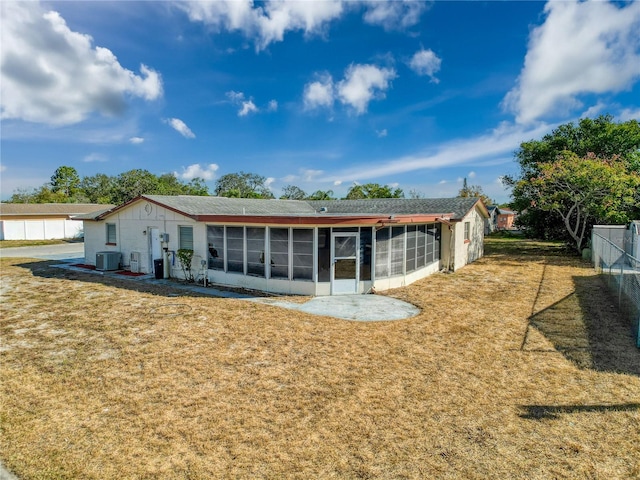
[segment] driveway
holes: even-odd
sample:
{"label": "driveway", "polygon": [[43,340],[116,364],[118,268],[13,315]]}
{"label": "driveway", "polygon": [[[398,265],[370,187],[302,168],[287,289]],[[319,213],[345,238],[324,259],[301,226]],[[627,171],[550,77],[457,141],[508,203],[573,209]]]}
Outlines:
{"label": "driveway", "polygon": [[34,258],[50,260],[72,261],[80,263],[84,262],[84,243],[79,242],[77,243],[66,243],[62,244],[38,246],[20,247],[6,247],[0,249],[0,258],[17,257]]}

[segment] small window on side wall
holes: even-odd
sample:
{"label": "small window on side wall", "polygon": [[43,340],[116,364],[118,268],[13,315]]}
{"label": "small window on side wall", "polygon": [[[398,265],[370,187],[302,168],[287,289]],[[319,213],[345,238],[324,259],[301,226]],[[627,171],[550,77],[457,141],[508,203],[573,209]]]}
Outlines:
{"label": "small window on side wall", "polygon": [[179,226],[179,249],[184,249],[193,250],[193,227],[189,226]]}
{"label": "small window on side wall", "polygon": [[471,238],[470,235],[470,222],[465,222],[464,225],[464,238],[465,242],[470,242]]}
{"label": "small window on side wall", "polygon": [[111,223],[107,223],[106,226],[106,244],[110,244],[115,245],[117,240],[116,233],[116,224]]}

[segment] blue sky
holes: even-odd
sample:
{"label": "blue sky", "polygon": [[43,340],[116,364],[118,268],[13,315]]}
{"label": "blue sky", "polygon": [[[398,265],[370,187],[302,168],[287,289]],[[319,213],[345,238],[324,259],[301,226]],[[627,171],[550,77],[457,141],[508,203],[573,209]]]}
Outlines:
{"label": "blue sky", "polygon": [[184,180],[203,176],[211,190],[220,175],[242,171],[263,175],[277,198],[285,185],[296,185],[309,193],[321,189],[342,197],[354,183],[379,182],[430,197],[456,196],[464,177],[500,203],[510,199],[499,178],[518,171],[512,155],[522,141],[539,138],[559,124],[610,112],[617,120],[640,119],[640,2],[452,2],[308,0],[259,2],[218,0],[213,2],[129,1],[2,2],[1,133],[1,197],[6,200],[18,188],[40,187],[61,164],[75,167],[81,177],[103,172],[112,176],[138,167],[159,174],[170,172]]}

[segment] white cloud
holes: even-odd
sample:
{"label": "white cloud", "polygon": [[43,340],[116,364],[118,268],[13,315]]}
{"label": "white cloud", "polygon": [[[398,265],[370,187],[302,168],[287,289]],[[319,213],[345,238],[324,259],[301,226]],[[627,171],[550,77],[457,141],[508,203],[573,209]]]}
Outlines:
{"label": "white cloud", "polygon": [[83,161],[88,163],[99,162],[105,162],[109,159],[103,154],[97,153],[91,153],[85,157],[84,156]]}
{"label": "white cloud", "polygon": [[408,64],[411,69],[419,75],[424,76],[429,76],[434,83],[438,83],[439,81],[434,75],[440,70],[441,64],[441,59],[430,49],[427,50],[421,49],[414,54]]}
{"label": "white cloud", "polygon": [[129,142],[135,145],[140,144],[144,142],[144,138],[135,136],[136,137],[131,137],[129,140]]}
{"label": "white cloud", "polygon": [[201,22],[219,31],[225,30],[242,32],[245,36],[254,40],[257,50],[264,50],[270,43],[282,41],[286,33],[290,31],[303,31],[305,35],[323,34],[328,23],[342,15],[344,7],[344,2],[340,0],[310,1],[269,1],[255,7],[252,0],[215,0],[213,1],[193,1],[177,3],[188,15],[191,21]]}
{"label": "white cloud", "polygon": [[344,79],[337,84],[337,91],[340,102],[353,108],[358,115],[365,113],[367,110],[369,102],[375,99],[380,99],[385,97],[385,92],[390,86],[390,81],[396,77],[396,73],[394,69],[382,68],[368,64],[352,64],[346,70]]}
{"label": "white cloud", "polygon": [[546,20],[543,24],[532,31],[525,62],[516,86],[505,97],[503,105],[515,114],[518,122],[527,123],[543,118],[551,114],[565,114],[581,106],[579,96],[583,94],[598,94],[621,91],[629,88],[640,76],[640,2],[631,2],[621,7],[609,2],[572,0],[560,2],[548,2],[545,7]]}
{"label": "white cloud", "polygon": [[227,91],[225,95],[229,98],[232,103],[236,104],[242,102],[245,98],[244,93],[242,92],[238,92],[231,90],[233,91]]}
{"label": "white cloud", "polygon": [[55,11],[46,11],[36,2],[2,2],[0,6],[2,19],[2,60],[1,79],[2,83],[1,118],[22,120],[53,125],[67,125],[81,122],[94,112],[109,116],[121,114],[127,107],[128,97],[137,97],[147,100],[153,100],[162,96],[162,82],[159,73],[141,64],[139,75],[122,67],[113,53],[105,48],[92,45],[93,39],[88,35],[70,30],[63,18]]}
{"label": "white cloud", "polygon": [[476,177],[476,173],[474,171],[470,171],[467,175],[467,177],[472,179]]}
{"label": "white cloud", "polygon": [[273,100],[270,100],[267,106],[267,111],[272,112],[276,112],[278,109],[278,103],[275,99],[271,99]]}
{"label": "white cloud", "polygon": [[[228,91],[230,92],[226,92],[226,96],[228,97],[232,104],[239,107],[238,116],[244,117],[252,113],[257,113],[260,111],[253,101],[253,98],[246,98],[243,92]],[[273,99],[269,104],[268,108],[272,108],[272,102],[275,102],[275,107],[277,110],[277,103]]]}
{"label": "white cloud", "polygon": [[334,101],[334,88],[332,76],[328,74],[320,74],[317,81],[306,84],[304,88],[303,98],[305,111],[323,107],[328,108],[332,108]]}
{"label": "white cloud", "polygon": [[366,23],[382,26],[386,30],[399,30],[416,25],[419,22],[421,14],[427,9],[428,3],[423,1],[407,0],[381,1],[379,0],[370,0],[366,2],[366,11],[364,15],[364,19]]}
{"label": "white cloud", "polygon": [[344,181],[365,180],[388,177],[396,174],[455,165],[470,164],[477,164],[481,161],[515,151],[524,139],[539,138],[557,125],[540,124],[533,128],[525,128],[519,125],[501,124],[499,127],[484,135],[467,139],[459,139],[445,143],[434,151],[391,159],[377,163],[370,163],[364,168],[357,166],[340,171],[336,171],[333,175],[327,176],[320,180],[330,182],[340,179]]}
{"label": "white cloud", "polygon": [[625,122],[629,120],[639,120],[640,122],[640,109],[623,109],[618,116],[619,121]]}
{"label": "white cloud", "polygon": [[7,170],[7,169],[6,165],[0,165],[0,172],[3,172]]}
{"label": "white cloud", "polygon": [[167,123],[178,132],[186,138],[195,138],[195,134],[191,130],[183,121],[177,118],[171,118],[164,121]]}
{"label": "white cloud", "polygon": [[242,102],[240,110],[238,112],[238,116],[244,117],[251,113],[257,113],[258,109],[254,103],[250,100]]}
{"label": "white cloud", "polygon": [[442,185],[443,184],[445,184],[449,182],[446,180],[442,180],[438,183]]}
{"label": "white cloud", "polygon": [[271,189],[272,184],[277,180],[273,177],[267,177],[265,180],[264,184],[267,188]]}
{"label": "white cloud", "polygon": [[427,8],[428,2],[412,0],[405,0],[353,2],[349,0],[304,1],[300,0],[267,0],[259,3],[252,0],[211,0],[199,1],[174,2],[176,6],[186,12],[191,22],[201,22],[215,31],[237,31],[253,41],[257,51],[264,50],[272,43],[282,41],[288,32],[301,31],[305,36],[326,35],[330,23],[339,19],[347,12],[363,8],[364,12],[363,20],[367,23],[381,26],[387,30],[398,30],[413,26],[419,22],[420,16]]}
{"label": "white cloud", "polygon": [[187,167],[183,167],[182,173],[174,172],[174,176],[181,179],[186,180],[191,180],[198,177],[203,179],[207,181],[213,180],[219,167],[218,165],[214,163],[202,166],[199,164],[192,164]]}
{"label": "white cloud", "polygon": [[340,186],[343,182],[340,180],[335,180],[333,183],[334,186]]}
{"label": "white cloud", "polygon": [[380,138],[382,138],[387,137],[388,133],[387,129],[384,129],[380,130],[376,130],[376,135]]}

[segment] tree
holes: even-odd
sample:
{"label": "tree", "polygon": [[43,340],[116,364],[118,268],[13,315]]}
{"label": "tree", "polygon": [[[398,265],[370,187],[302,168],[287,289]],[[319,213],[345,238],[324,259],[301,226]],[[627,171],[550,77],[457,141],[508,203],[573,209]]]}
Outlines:
{"label": "tree", "polygon": [[466,177],[463,181],[463,186],[458,194],[459,197],[468,198],[480,198],[486,206],[495,204],[491,198],[484,194],[482,187],[477,185],[468,186]]}
{"label": "tree", "polygon": [[83,177],[80,184],[80,188],[90,203],[102,203],[106,204],[113,203],[112,199],[114,188],[115,179],[105,174],[100,173],[92,176]]}
{"label": "tree", "polygon": [[331,190],[324,191],[320,190],[318,190],[310,194],[307,198],[307,200],[334,200],[334,192]]}
{"label": "tree", "polygon": [[283,193],[280,197],[280,199],[298,200],[302,200],[306,198],[307,194],[300,188],[296,186],[292,185],[286,185],[282,190]]}
{"label": "tree", "polygon": [[114,187],[111,199],[113,204],[122,204],[144,194],[154,194],[159,193],[158,183],[159,185],[158,177],[146,170],[142,169],[134,169],[120,174],[115,178]]}
{"label": "tree", "polygon": [[540,140],[533,140],[522,143],[515,156],[520,168],[518,176],[504,176],[504,183],[512,188],[513,209],[520,212],[517,222],[529,235],[538,238],[556,239],[569,238],[562,217],[554,211],[541,210],[527,185],[531,179],[538,178],[545,164],[553,164],[561,155],[566,157],[566,152],[572,152],[579,160],[591,155],[598,161],[607,161],[615,157],[622,167],[629,173],[640,173],[640,125],[637,120],[615,123],[610,115],[604,115],[594,119],[582,119],[576,124],[570,123],[559,126]]}
{"label": "tree", "polygon": [[585,237],[594,221],[617,224],[626,223],[631,220],[630,213],[640,211],[640,202],[637,194],[640,189],[640,174],[628,171],[625,164],[617,157],[606,159],[597,158],[595,154],[589,154],[583,158],[578,158],[573,152],[565,152],[554,161],[542,164],[538,175],[527,180],[521,180],[520,185],[534,201],[535,206],[544,211],[553,211],[559,215],[578,252],[581,250]]}
{"label": "tree", "polygon": [[61,195],[69,201],[73,201],[73,199],[78,192],[80,184],[80,179],[75,168],[68,166],[62,166],[57,168],[51,178],[51,192]]}
{"label": "tree", "polygon": [[261,198],[270,199],[274,198],[273,194],[265,184],[266,178],[256,174],[248,173],[242,172],[228,174],[224,175],[217,180],[214,194],[217,196],[241,198]]}
{"label": "tree", "polygon": [[369,183],[361,185],[359,184],[354,184],[347,193],[345,199],[361,199],[384,198],[404,198],[404,194],[401,188],[394,188],[387,185],[382,185],[375,183]]}

